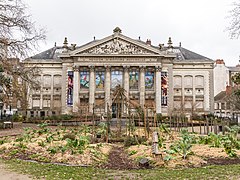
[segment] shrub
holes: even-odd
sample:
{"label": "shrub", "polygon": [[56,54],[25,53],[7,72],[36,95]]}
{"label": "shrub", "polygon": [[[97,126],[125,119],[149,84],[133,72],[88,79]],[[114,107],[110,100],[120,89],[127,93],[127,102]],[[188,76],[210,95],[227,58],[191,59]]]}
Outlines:
{"label": "shrub", "polygon": [[129,147],[133,145],[143,144],[146,143],[147,139],[145,137],[131,136],[127,136],[124,140],[124,145],[125,147]]}
{"label": "shrub", "polygon": [[187,129],[182,129],[181,132],[181,139],[171,146],[170,148],[176,152],[182,155],[183,159],[186,159],[188,155],[192,153],[191,149],[192,145],[192,137],[189,133]]}
{"label": "shrub", "polygon": [[75,116],[67,114],[64,114],[59,117],[61,120],[69,120],[73,118]]}

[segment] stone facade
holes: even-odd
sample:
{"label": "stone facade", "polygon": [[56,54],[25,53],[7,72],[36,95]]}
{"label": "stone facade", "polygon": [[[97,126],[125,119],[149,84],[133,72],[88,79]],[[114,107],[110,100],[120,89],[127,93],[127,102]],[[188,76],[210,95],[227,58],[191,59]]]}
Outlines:
{"label": "stone facade", "polygon": [[[94,107],[99,105],[98,110],[99,113],[106,113],[108,104],[113,112],[115,104],[112,104],[112,96],[114,88],[119,85],[125,89],[126,93],[126,97],[143,107],[148,106],[154,107],[157,113],[168,115],[178,111],[184,111],[184,113],[210,113],[214,111],[213,102],[213,62],[212,60],[181,47],[173,47],[169,37],[168,46],[162,46],[156,47],[150,44],[150,40],[146,43],[140,40],[135,40],[123,35],[120,29],[115,29],[113,34],[100,40],[96,40],[79,47],[74,46],[69,47],[65,38],[63,47],[54,47],[30,58],[24,61],[26,66],[32,66],[37,65],[41,70],[39,77],[41,88],[29,91],[29,115],[34,116],[44,116],[53,114],[79,112],[82,105],[87,105],[89,113],[96,112]],[[127,112],[126,107],[122,107],[122,111]]]}

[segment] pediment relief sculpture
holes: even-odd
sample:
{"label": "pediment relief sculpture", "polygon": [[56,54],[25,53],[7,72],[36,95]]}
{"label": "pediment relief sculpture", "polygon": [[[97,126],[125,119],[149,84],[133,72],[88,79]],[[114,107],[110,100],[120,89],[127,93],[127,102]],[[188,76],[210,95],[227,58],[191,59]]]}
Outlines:
{"label": "pediment relief sculpture", "polygon": [[128,43],[130,42],[121,41],[117,39],[115,39],[113,40],[108,42],[97,46],[93,48],[87,50],[82,53],[85,54],[152,54],[154,53],[148,50],[138,46],[134,44]]}

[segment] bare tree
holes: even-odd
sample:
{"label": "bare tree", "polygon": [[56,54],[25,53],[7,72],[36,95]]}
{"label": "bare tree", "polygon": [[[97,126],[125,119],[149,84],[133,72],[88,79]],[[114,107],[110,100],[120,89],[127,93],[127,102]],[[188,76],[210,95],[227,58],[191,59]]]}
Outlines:
{"label": "bare tree", "polygon": [[[5,93],[0,97],[3,102],[6,102],[8,96],[14,93],[15,96],[22,96],[22,91],[27,89],[26,87],[24,88],[21,86],[31,86],[37,84],[33,76],[39,73],[36,67],[27,68],[20,63],[21,59],[26,58],[32,50],[36,49],[38,45],[38,40],[45,40],[45,33],[43,29],[38,29],[32,20],[30,15],[26,13],[27,8],[25,4],[20,0],[0,0],[0,84],[2,88]],[[18,84],[19,80],[23,82]]]}
{"label": "bare tree", "polygon": [[240,34],[240,1],[238,0],[233,3],[233,8],[230,12],[230,17],[231,19],[230,26],[226,29],[229,30],[231,38],[238,38]]}

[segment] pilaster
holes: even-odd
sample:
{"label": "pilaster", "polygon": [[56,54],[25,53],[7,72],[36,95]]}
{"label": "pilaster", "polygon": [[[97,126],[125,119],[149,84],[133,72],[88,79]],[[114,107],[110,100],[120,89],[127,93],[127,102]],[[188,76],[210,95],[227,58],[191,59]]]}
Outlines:
{"label": "pilaster", "polygon": [[62,114],[68,113],[66,112],[67,98],[67,81],[68,81],[67,77],[68,79],[67,74],[67,65],[63,64],[62,69],[62,88],[61,86],[62,91],[61,95],[62,109]]}
{"label": "pilaster", "polygon": [[[167,99],[168,97],[167,104],[168,110],[168,114],[171,114],[174,108],[172,107],[174,107],[173,102],[174,104],[174,90],[173,86],[174,88],[173,81],[173,64],[169,64],[168,67],[168,92],[167,92],[168,94]],[[181,93],[182,91],[182,95],[183,97],[183,92],[184,92],[182,89]]]}

